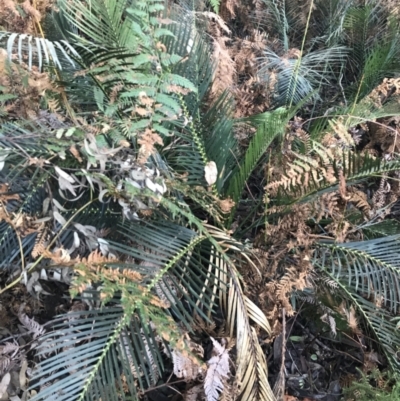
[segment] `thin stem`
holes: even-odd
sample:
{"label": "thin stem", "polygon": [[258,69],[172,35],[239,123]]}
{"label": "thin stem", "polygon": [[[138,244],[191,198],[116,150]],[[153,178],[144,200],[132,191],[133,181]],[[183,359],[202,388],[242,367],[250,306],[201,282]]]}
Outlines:
{"label": "thin stem", "polygon": [[299,70],[301,65],[303,54],[304,49],[310,21],[313,8],[314,8],[314,0],[312,0],[310,6],[306,25],[305,30],[302,41],[301,49],[300,50],[300,54],[295,66],[294,87],[292,93],[292,95],[290,101],[289,109],[292,107],[294,95],[297,85],[297,79],[299,74]]}

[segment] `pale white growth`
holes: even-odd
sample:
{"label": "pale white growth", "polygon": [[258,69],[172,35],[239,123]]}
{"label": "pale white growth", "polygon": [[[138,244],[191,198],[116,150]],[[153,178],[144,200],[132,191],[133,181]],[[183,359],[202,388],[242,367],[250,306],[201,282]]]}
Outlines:
{"label": "pale white growth", "polygon": [[0,171],[4,168],[5,164],[5,161],[9,153],[10,152],[4,151],[0,154]]}
{"label": "pale white growth", "polygon": [[217,341],[214,338],[210,337],[213,343],[213,356],[207,362],[208,368],[206,376],[204,383],[204,387],[207,401],[217,401],[219,397],[219,394],[223,391],[224,387],[224,382],[229,376],[229,357],[228,350],[222,345]]}
{"label": "pale white growth", "polygon": [[44,333],[45,333],[45,330],[43,326],[38,323],[33,319],[29,318],[23,311],[25,307],[25,304],[21,304],[21,306],[19,312],[18,317],[20,321],[25,328],[29,330],[33,337],[33,339],[35,339]]}
{"label": "pale white growth", "polygon": [[172,356],[174,367],[174,374],[179,378],[183,378],[187,380],[187,381],[194,380],[203,373],[203,368],[200,360],[194,356],[194,354],[199,357],[204,357],[204,350],[201,345],[195,344],[194,342],[190,341],[189,345],[190,353],[186,351],[185,353],[175,349],[172,352]]}
{"label": "pale white growth", "polygon": [[189,53],[190,53],[192,49],[194,42],[191,38],[190,38],[188,42],[187,49],[186,48],[188,54]]}
{"label": "pale white growth", "polygon": [[59,186],[61,190],[67,190],[76,197],[76,193],[75,190],[78,186],[71,185],[77,182],[76,179],[57,166],[55,166],[54,169],[58,176],[58,180]]}
{"label": "pale white growth", "polygon": [[205,178],[208,184],[208,185],[212,185],[216,182],[218,173],[217,167],[215,162],[213,161],[209,161],[204,168],[205,174]]}
{"label": "pale white growth", "polygon": [[334,318],[330,315],[326,313],[322,316],[321,315],[321,320],[326,323],[329,324],[331,331],[334,336],[336,336],[337,332],[336,331],[336,322]]}
{"label": "pale white growth", "polygon": [[4,394],[6,394],[9,383],[10,383],[11,377],[10,373],[6,373],[3,377],[0,383],[0,398],[2,399]]}

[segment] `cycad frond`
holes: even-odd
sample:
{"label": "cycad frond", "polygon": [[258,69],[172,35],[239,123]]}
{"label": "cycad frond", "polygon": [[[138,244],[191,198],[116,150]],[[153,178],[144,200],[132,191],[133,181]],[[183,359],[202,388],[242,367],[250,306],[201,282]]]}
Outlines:
{"label": "cycad frond", "polygon": [[[265,58],[259,60],[260,66],[260,78],[267,83],[271,81],[276,82],[274,90],[275,94],[275,102],[277,106],[297,104],[315,91],[320,89],[324,85],[330,84],[333,76],[331,71],[333,71],[344,63],[347,53],[347,49],[342,46],[338,46],[320,50],[312,51],[304,55],[298,50],[292,49],[282,56],[278,56],[275,52],[270,49],[265,49]],[[316,92],[313,96],[317,96]]]}
{"label": "cycad frond", "polygon": [[399,372],[400,364],[396,354],[400,348],[400,337],[392,316],[398,313],[400,302],[400,259],[398,251],[400,238],[398,234],[366,241],[337,244],[321,243],[317,245],[314,256],[314,264],[322,269],[333,280],[339,285],[343,296],[349,299],[356,307],[363,320],[369,327],[381,346],[393,370]]}
{"label": "cycad frond", "polygon": [[258,307],[243,294],[240,283],[237,279],[232,277],[235,272],[230,269],[225,261],[221,260],[221,264],[224,269],[221,273],[225,279],[231,275],[228,286],[229,290],[225,294],[221,294],[221,304],[226,314],[227,324],[227,330],[230,336],[236,337],[237,357],[237,361],[238,365],[235,380],[242,398],[251,401],[274,401],[275,398],[268,382],[268,371],[265,356],[260,346],[255,329],[250,326],[249,322],[249,318],[269,333],[270,331],[270,326],[265,316]]}
{"label": "cycad frond", "polygon": [[177,168],[177,173],[188,173],[187,182],[194,185],[205,184],[204,175],[204,166],[212,160],[216,163],[218,174],[215,187],[219,195],[235,162],[236,141],[233,135],[232,124],[233,105],[228,93],[222,94],[205,112],[200,108],[203,102],[212,82],[215,68],[209,57],[210,51],[210,46],[206,39],[195,28],[196,16],[193,12],[172,8],[171,12],[176,22],[170,28],[176,38],[167,37],[165,43],[169,51],[185,57],[186,61],[175,65],[173,69],[176,73],[189,79],[197,88],[197,92],[189,93],[183,97],[185,118],[183,122],[178,125],[179,129],[182,125],[181,133],[175,133],[182,140],[177,143],[173,137],[173,145],[163,150],[165,157],[172,167]]}
{"label": "cycad frond", "polygon": [[394,314],[399,310],[400,302],[400,257],[398,251],[400,243],[400,237],[396,235],[394,236],[389,236],[366,241],[341,244],[320,244],[317,248],[315,258],[329,273],[331,277],[334,277],[346,285],[346,287],[365,296],[386,307]]}
{"label": "cycad frond", "polygon": [[[222,309],[226,317],[227,331],[236,338],[237,358],[237,372],[235,380],[240,391],[240,396],[249,401],[274,401],[275,398],[268,382],[267,365],[255,331],[249,324],[250,318],[268,332],[270,332],[270,327],[268,321],[262,311],[244,295],[234,261],[227,253],[231,248],[237,251],[238,247],[230,245],[230,237],[222,231],[214,228],[210,229],[194,216],[164,199],[162,204],[173,213],[177,213],[186,217],[191,225],[195,226],[200,233],[207,237],[215,252],[215,263],[218,267],[215,274],[219,275],[217,282],[221,283],[218,289],[214,284],[214,290],[218,297]],[[219,241],[225,239],[223,243],[226,247],[222,246]]]}
{"label": "cycad frond", "polygon": [[234,169],[230,178],[226,192],[226,195],[231,197],[235,203],[240,198],[246,182],[262,156],[271,144],[274,139],[282,135],[284,131],[284,127],[292,116],[292,111],[289,111],[284,108],[280,108],[272,112],[267,112],[257,116],[254,116],[250,119],[254,122],[257,123],[258,127],[256,132],[250,143],[245,155],[242,159],[241,164]]}
{"label": "cycad frond", "polygon": [[354,0],[332,0],[328,2],[324,1],[318,1],[318,13],[316,18],[318,18],[315,24],[320,37],[322,37],[328,45],[337,44],[342,36],[344,28],[345,18],[349,11],[354,5]]}
{"label": "cycad frond", "polygon": [[126,224],[121,227],[120,232],[124,239],[131,241],[131,245],[124,245],[110,240],[110,249],[120,255],[124,255],[130,259],[123,263],[116,263],[110,266],[115,269],[120,267],[138,272],[144,275],[148,288],[156,287],[158,296],[169,303],[173,315],[177,316],[190,332],[195,313],[207,321],[215,310],[217,303],[214,291],[219,289],[222,284],[218,280],[218,267],[213,260],[209,260],[206,255],[210,252],[210,246],[205,236],[200,235],[188,228],[159,220],[152,223],[136,223]]}
{"label": "cycad frond", "polygon": [[398,235],[400,234],[400,222],[394,219],[389,219],[379,222],[371,224],[369,223],[363,224],[359,227],[363,232],[368,239],[383,237],[387,236]]}
{"label": "cycad frond", "polygon": [[44,38],[30,36],[32,35],[12,33],[0,31],[0,46],[5,46],[10,61],[16,45],[16,51],[20,63],[25,62],[25,55],[28,59],[27,64],[30,70],[33,64],[37,63],[40,71],[44,64],[48,65],[52,62],[58,68],[62,70],[64,65],[68,63],[75,67],[74,57],[79,58],[79,54],[75,50],[71,44],[64,40],[56,41],[51,41]]}
{"label": "cycad frond", "polygon": [[399,41],[398,32],[399,22],[388,13],[388,9],[379,1],[374,2],[370,2],[361,7],[353,7],[347,10],[343,23],[344,31],[344,41],[351,49],[349,57],[349,68],[356,77],[356,83],[350,86],[348,90],[350,97],[357,100],[365,96],[384,78],[392,77],[397,71],[400,64]]}
{"label": "cycad frond", "polygon": [[[137,398],[138,390],[143,390],[155,384],[162,372],[163,366],[161,355],[154,332],[148,325],[148,316],[144,317],[140,312],[135,316],[128,315],[119,307],[106,307],[100,310],[73,312],[60,316],[53,324],[53,330],[40,338],[40,343],[37,349],[37,355],[41,360],[36,368],[33,386],[42,388],[38,394],[31,399],[35,401],[54,399],[62,401],[105,399],[113,401],[126,400]],[[170,325],[170,321],[165,318],[165,322]]]}
{"label": "cycad frond", "polygon": [[363,320],[366,325],[366,330],[371,331],[372,337],[376,338],[388,361],[393,372],[399,372],[400,366],[397,355],[398,351],[400,348],[400,338],[397,327],[392,314],[391,314],[383,308],[381,308],[374,303],[367,300],[358,294],[354,292],[353,288],[349,288],[341,281],[336,277],[332,276],[327,272],[331,279],[337,282],[342,293],[343,297],[347,298],[356,308],[359,315]]}

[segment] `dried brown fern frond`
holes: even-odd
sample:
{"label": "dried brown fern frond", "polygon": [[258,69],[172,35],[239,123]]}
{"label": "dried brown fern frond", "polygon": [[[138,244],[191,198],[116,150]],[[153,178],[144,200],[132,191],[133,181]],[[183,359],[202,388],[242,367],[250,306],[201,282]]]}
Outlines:
{"label": "dried brown fern frond", "polygon": [[295,313],[289,300],[289,297],[293,291],[297,290],[301,291],[309,285],[307,277],[312,268],[310,264],[308,268],[299,270],[297,266],[291,266],[285,269],[285,273],[281,279],[277,280],[267,283],[266,288],[269,293],[270,300],[275,304],[280,305],[281,308],[285,308],[286,312],[288,316],[292,316]]}
{"label": "dried brown fern frond", "polygon": [[224,20],[233,19],[236,17],[236,12],[235,14],[236,9],[240,6],[240,2],[237,0],[222,0],[220,7],[220,13],[221,15]]}
{"label": "dried brown fern frond", "polygon": [[138,135],[138,144],[140,145],[139,152],[138,163],[143,164],[147,162],[149,156],[155,152],[155,145],[163,145],[163,141],[160,135],[148,128],[144,132]]}
{"label": "dried brown fern frond", "polygon": [[334,237],[337,242],[342,243],[345,241],[348,234],[352,226],[348,221],[344,220],[340,219],[342,220],[335,220],[331,223],[326,226],[325,228],[326,232],[330,234]]}
{"label": "dried brown fern frond", "polygon": [[234,60],[237,73],[236,80],[236,84],[233,93],[237,104],[235,112],[237,118],[256,114],[266,111],[270,105],[269,90],[259,79],[257,73],[258,66],[256,60],[263,55],[263,50],[267,44],[267,38],[265,33],[253,28],[249,35],[244,38],[235,38],[232,47],[231,53]]}
{"label": "dried brown fern frond", "polygon": [[43,225],[36,238],[34,247],[31,253],[31,254],[34,260],[35,259],[45,252],[46,249],[49,241],[50,233],[48,228]]}
{"label": "dried brown fern frond", "polygon": [[259,114],[267,110],[270,105],[270,102],[267,88],[257,80],[257,78],[251,76],[242,82],[234,89],[233,94],[236,100],[235,117],[239,118]]}
{"label": "dried brown fern frond", "polygon": [[381,107],[390,97],[400,95],[400,78],[385,78],[381,84],[379,85],[368,95],[368,99],[372,101],[377,107]]}
{"label": "dried brown fern frond", "polygon": [[[309,209],[308,205],[297,205],[293,207],[291,212],[285,215],[280,219],[278,221],[276,225],[269,224],[266,229],[266,234],[269,236],[274,237],[274,240],[281,242],[281,234],[286,236],[288,232],[297,230],[301,227],[305,227],[305,223],[309,216]],[[268,211],[269,214],[272,211]],[[279,235],[279,238],[275,237]]]}
{"label": "dried brown fern frond", "polygon": [[[38,118],[41,100],[51,93],[57,95],[58,91],[57,87],[53,83],[49,74],[45,72],[40,72],[37,67],[33,67],[29,70],[28,64],[22,63],[18,65],[8,62],[6,52],[0,50],[0,86],[4,87],[3,92],[12,94],[17,97],[8,101],[4,108],[10,117],[25,119],[30,119],[34,120]],[[13,54],[12,59],[15,59],[17,56]]]}
{"label": "dried brown fern frond", "polygon": [[35,23],[41,19],[42,13],[37,8],[33,7],[29,0],[19,4],[16,0],[0,0],[0,25],[3,30],[15,32],[32,34],[36,33],[36,27]]}
{"label": "dried brown fern frond", "polygon": [[368,200],[366,193],[360,190],[355,187],[350,187],[347,192],[349,196],[348,202],[351,203],[357,208],[363,212],[363,213],[366,217],[370,217],[371,213],[371,206]]}
{"label": "dried brown fern frond", "polygon": [[370,141],[366,147],[366,149],[372,149],[376,148],[381,150],[382,154],[385,158],[392,157],[394,153],[400,153],[400,141],[399,137],[400,133],[400,117],[391,117],[389,118],[381,118],[374,121],[370,121],[367,123]]}
{"label": "dried brown fern frond", "polygon": [[360,330],[356,313],[354,306],[347,307],[347,306],[344,302],[337,308],[337,312],[339,312],[345,319],[346,320],[349,327],[353,332],[355,334],[361,334],[361,330]]}
{"label": "dried brown fern frond", "polygon": [[301,192],[305,192],[311,180],[318,183],[323,177],[330,183],[334,183],[337,179],[335,176],[333,168],[331,164],[332,160],[325,160],[321,157],[312,157],[293,153],[298,157],[293,162],[286,166],[284,175],[278,180],[269,183],[265,188],[270,194],[275,195],[280,187],[287,190],[291,187],[297,187]]}
{"label": "dried brown fern frond", "polygon": [[213,38],[213,52],[212,57],[216,67],[211,88],[210,99],[212,101],[216,99],[226,90],[231,90],[235,81],[236,70],[235,69],[235,64],[231,57],[230,52],[227,46],[227,42],[231,39],[227,36],[226,37],[218,24],[214,23],[210,28],[210,33]]}
{"label": "dried brown fern frond", "polygon": [[331,217],[335,217],[341,215],[340,211],[339,202],[339,194],[336,192],[329,193],[323,194],[319,197],[309,204],[310,210],[310,215],[314,218],[317,223],[323,218]]}

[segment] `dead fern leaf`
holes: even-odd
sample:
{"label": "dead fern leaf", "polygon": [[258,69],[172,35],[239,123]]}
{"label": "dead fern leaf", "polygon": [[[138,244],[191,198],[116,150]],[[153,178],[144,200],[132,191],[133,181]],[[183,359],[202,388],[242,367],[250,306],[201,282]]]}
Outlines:
{"label": "dead fern leaf", "polygon": [[184,395],[184,401],[198,401],[201,396],[203,393],[203,385],[201,384],[199,384],[192,387],[188,390],[186,392]]}
{"label": "dead fern leaf", "polygon": [[207,401],[217,401],[220,393],[224,391],[224,383],[229,376],[229,357],[228,350],[222,345],[217,341],[214,338],[210,337],[214,347],[213,350],[213,355],[207,362],[208,368],[206,376],[204,383],[204,387]]}
{"label": "dead fern leaf", "polygon": [[204,350],[202,346],[184,338],[179,342],[178,342],[177,346],[172,352],[172,356],[174,368],[174,373],[178,378],[182,378],[186,381],[194,380],[200,376],[202,376],[205,370],[205,367],[200,358],[204,358]]}
{"label": "dead fern leaf", "polygon": [[15,200],[19,202],[20,198],[19,194],[11,193],[10,194],[9,185],[7,184],[0,184],[0,202],[2,202],[6,203],[11,200]]}
{"label": "dead fern leaf", "polygon": [[26,328],[33,337],[33,339],[35,339],[44,333],[45,333],[45,330],[43,326],[38,323],[33,319],[29,318],[23,311],[25,309],[25,305],[23,302],[20,307],[18,315],[18,317],[23,326]]}

